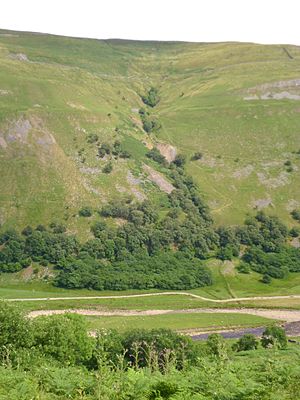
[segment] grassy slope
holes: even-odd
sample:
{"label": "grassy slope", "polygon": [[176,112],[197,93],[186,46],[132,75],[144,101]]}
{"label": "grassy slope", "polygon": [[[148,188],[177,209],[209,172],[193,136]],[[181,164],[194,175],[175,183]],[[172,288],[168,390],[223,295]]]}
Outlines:
{"label": "grassy slope", "polygon": [[[142,142],[147,138],[139,127],[137,114],[132,109],[142,106],[139,95],[153,84],[160,89],[161,101],[155,110],[163,124],[157,139],[174,145],[188,156],[199,150],[205,154],[202,161],[188,163],[187,171],[193,175],[211,207],[217,222],[239,223],[252,208],[252,202],[259,199],[272,199],[271,210],[290,223],[287,206],[299,198],[299,176],[300,158],[291,152],[300,149],[299,122],[299,102],[290,100],[243,101],[246,89],[264,83],[300,77],[300,49],[294,46],[286,46],[294,59],[289,59],[281,46],[268,46],[232,43],[209,44],[106,41],[66,38],[17,32],[11,36],[0,35],[0,89],[9,93],[0,97],[0,126],[9,147],[0,148],[0,219],[2,223],[21,227],[28,223],[47,223],[52,220],[64,219],[70,229],[84,237],[88,236],[90,220],[75,217],[78,210],[85,203],[97,208],[102,202],[120,195],[120,188],[132,194],[132,187],[126,178],[128,170],[140,173],[146,149]],[[98,133],[101,142],[120,139],[133,154],[133,159],[128,161],[114,161],[114,171],[109,177],[98,171],[94,174],[82,171],[82,167],[101,169],[106,162],[96,159],[96,147],[86,143],[88,133]],[[17,139],[10,143],[7,136],[14,122],[20,120],[31,122],[33,127],[24,141]],[[150,182],[137,189],[162,204],[164,196]],[[283,164],[286,159],[292,159],[295,170],[284,178],[275,180],[275,187],[270,187],[269,178],[277,178],[286,171]],[[57,143],[50,145],[40,144],[40,135],[53,135]],[[26,54],[30,62],[17,60],[11,56],[20,53]],[[258,173],[266,175],[263,183],[258,180]],[[83,148],[84,164],[77,152]],[[114,132],[117,125],[120,132]]]}

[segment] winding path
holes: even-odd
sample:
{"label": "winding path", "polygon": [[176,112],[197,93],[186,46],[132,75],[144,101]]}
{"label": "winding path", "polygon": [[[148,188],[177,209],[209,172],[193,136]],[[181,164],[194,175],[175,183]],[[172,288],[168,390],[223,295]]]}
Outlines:
{"label": "winding path", "polygon": [[136,298],[157,296],[174,295],[188,296],[190,297],[209,302],[218,303],[231,303],[245,301],[265,300],[288,299],[300,299],[300,295],[267,296],[241,297],[230,298],[228,299],[215,299],[207,298],[202,296],[187,292],[160,292],[156,293],[150,293],[127,295],[120,295],[98,296],[80,296],[58,297],[29,298],[16,298],[6,299],[6,301],[16,302],[39,301],[74,300],[91,300],[96,299],[100,300],[111,299],[117,299]]}
{"label": "winding path", "polygon": [[[249,314],[277,320],[280,320],[285,323],[285,328],[291,336],[296,336],[300,335],[300,310],[267,309],[251,308],[198,308],[194,309],[184,309],[174,310],[170,309],[150,310],[91,310],[87,309],[39,310],[32,311],[27,314],[31,319],[43,315],[50,315],[68,313],[75,313],[83,315],[98,316],[144,316],[170,314],[205,313],[222,313]],[[27,298],[7,299],[7,301],[13,302],[50,301],[65,300],[122,299],[161,296],[175,295],[187,296],[209,302],[219,304],[240,302],[244,301],[267,300],[290,299],[300,299],[300,295],[270,296],[262,296],[244,297],[224,299],[213,299],[187,292],[163,292],[159,293],[150,293],[127,295],[91,296],[58,297],[42,298]],[[264,328],[247,328],[249,329],[227,330],[220,333],[225,337],[238,338],[247,333],[253,333],[260,336]],[[208,332],[198,334],[195,332],[192,336],[194,340],[199,340],[207,338]]]}

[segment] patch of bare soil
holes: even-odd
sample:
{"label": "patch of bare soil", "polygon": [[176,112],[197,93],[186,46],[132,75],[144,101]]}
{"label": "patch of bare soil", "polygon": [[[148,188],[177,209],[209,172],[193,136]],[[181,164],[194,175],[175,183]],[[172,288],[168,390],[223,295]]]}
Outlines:
{"label": "patch of bare soil", "polygon": [[83,111],[87,110],[88,109],[84,106],[80,104],[76,104],[71,102],[67,102],[67,105],[72,108]]}
{"label": "patch of bare soil", "polygon": [[72,313],[89,316],[149,316],[167,314],[173,311],[171,310],[144,310],[146,311],[130,310],[126,311],[122,310],[115,310],[111,311],[103,310],[76,309],[75,309],[67,309],[63,310],[38,310],[30,312],[28,315],[31,319],[40,316],[46,316],[62,314],[68,313]]}
{"label": "patch of bare soil", "polygon": [[235,178],[240,179],[248,177],[253,171],[254,169],[253,165],[251,165],[249,164],[243,168],[235,171],[232,176]]}
{"label": "patch of bare soil", "polygon": [[269,177],[267,176],[263,173],[257,173],[258,178],[260,183],[264,185],[269,188],[275,188],[289,184],[289,176],[288,172],[284,171],[283,171],[276,177]]}
{"label": "patch of bare soil", "polygon": [[222,274],[226,276],[235,276],[235,267],[233,262],[231,261],[227,260],[223,262]]}
{"label": "patch of bare soil", "polygon": [[85,174],[92,175],[96,175],[100,173],[101,173],[101,169],[97,168],[87,167],[82,167],[78,170],[81,170],[79,171]]}
{"label": "patch of bare soil", "polygon": [[246,314],[253,315],[276,320],[281,320],[289,323],[294,322],[300,322],[300,310],[282,310],[274,309],[232,308],[226,309],[204,308],[202,309],[193,309],[171,310],[170,309],[164,310],[145,310],[141,311],[137,310],[95,310],[85,309],[45,310],[41,310],[31,311],[28,315],[31,319],[40,316],[45,316],[69,313],[73,313],[90,316],[147,316],[171,314],[187,314],[191,313],[208,314]]}
{"label": "patch of bare soil", "polygon": [[7,90],[1,89],[0,90],[0,96],[5,96],[11,94],[11,92]]}
{"label": "patch of bare soil", "polygon": [[169,163],[173,161],[174,161],[175,157],[176,157],[177,151],[175,147],[169,144],[157,143],[157,145],[156,146],[159,151],[166,159]]}
{"label": "patch of bare soil", "polygon": [[6,141],[7,143],[14,142],[18,141],[23,144],[27,143],[29,131],[31,130],[32,126],[29,120],[22,117],[21,116],[18,120],[14,121],[11,122],[8,127],[6,134]]}
{"label": "patch of bare soil", "polygon": [[32,266],[30,266],[28,267],[22,271],[21,276],[21,278],[25,281],[27,281],[31,279],[34,273]]}
{"label": "patch of bare soil", "polygon": [[0,138],[0,147],[3,147],[1,148],[6,149],[8,145],[7,144],[5,140],[1,135]]}
{"label": "patch of bare soil", "polygon": [[[273,82],[267,83],[250,88],[247,91],[247,96],[244,97],[244,100],[279,100],[283,99],[296,100],[300,100],[300,79],[292,79],[294,80],[289,80]],[[289,89],[287,90],[281,90],[283,89]]]}
{"label": "patch of bare soil", "polygon": [[26,54],[22,53],[11,53],[10,55],[9,53],[9,58],[14,59],[12,60],[25,61],[29,61],[29,60]]}
{"label": "patch of bare soil", "polygon": [[293,87],[300,88],[300,79],[295,79],[291,80],[288,80],[273,82],[263,84],[255,86],[256,87],[250,88],[249,87],[248,92],[252,92],[256,90],[267,90],[273,88],[280,88],[278,89]]}
{"label": "patch of bare soil", "polygon": [[300,241],[298,236],[297,238],[293,238],[292,242],[291,240],[291,245],[295,248],[300,248]]}
{"label": "patch of bare soil", "polygon": [[290,199],[287,204],[286,207],[287,211],[291,212],[292,211],[295,209],[296,209],[300,207],[300,202],[294,199]]}
{"label": "patch of bare soil", "polygon": [[164,176],[153,169],[149,166],[148,165],[144,165],[143,168],[144,170],[147,174],[149,179],[157,185],[160,189],[161,190],[169,194],[176,188],[169,182],[168,182]]}
{"label": "patch of bare soil", "polygon": [[269,206],[273,206],[272,200],[271,198],[267,198],[265,199],[260,199],[254,200],[251,204],[251,205],[254,209],[261,210]]}
{"label": "patch of bare soil", "polygon": [[131,172],[132,171],[128,171],[126,178],[130,186],[130,190],[133,195],[138,199],[136,200],[142,201],[146,199],[146,195],[139,190],[138,188],[141,183],[142,183],[142,179],[139,178],[134,176]]}

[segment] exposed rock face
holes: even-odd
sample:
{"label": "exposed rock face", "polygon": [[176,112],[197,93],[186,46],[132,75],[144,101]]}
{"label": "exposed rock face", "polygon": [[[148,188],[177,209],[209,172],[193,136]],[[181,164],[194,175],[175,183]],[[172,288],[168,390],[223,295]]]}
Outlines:
{"label": "exposed rock face", "polygon": [[167,144],[158,143],[156,146],[159,151],[166,159],[169,163],[173,161],[174,161],[175,157],[176,157],[177,151],[175,147],[171,145]]}
{"label": "exposed rock face", "polygon": [[157,185],[160,189],[161,190],[169,194],[176,188],[169,182],[168,182],[164,176],[153,169],[150,166],[144,165],[144,170],[148,175],[149,179]]}

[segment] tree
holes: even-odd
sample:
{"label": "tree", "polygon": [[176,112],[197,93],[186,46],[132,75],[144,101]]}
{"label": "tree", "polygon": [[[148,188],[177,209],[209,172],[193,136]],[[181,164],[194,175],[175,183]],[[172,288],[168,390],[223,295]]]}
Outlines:
{"label": "tree", "polygon": [[227,357],[227,353],[226,344],[224,338],[219,334],[216,333],[209,335],[206,344],[208,348],[210,353],[220,359],[226,359]]}
{"label": "tree", "polygon": [[183,167],[186,161],[186,157],[182,154],[177,154],[173,162],[173,164],[174,164],[178,167]]}
{"label": "tree", "polygon": [[257,349],[258,345],[258,341],[254,335],[252,334],[244,334],[233,346],[233,350],[238,351],[236,352],[244,351],[253,350]]}
{"label": "tree", "polygon": [[286,334],[284,329],[278,326],[274,325],[266,328],[264,332],[261,339],[261,343],[264,348],[277,348],[282,349],[286,348],[287,344],[287,339]]}
{"label": "tree", "polygon": [[56,359],[66,365],[73,365],[87,362],[91,358],[93,351],[93,340],[88,334],[84,318],[82,316],[74,314],[66,314],[64,315],[57,315],[46,317],[37,318],[34,322],[34,333],[35,345],[39,347],[46,356],[50,356]]}
{"label": "tree", "polygon": [[8,349],[8,347],[15,349],[30,347],[33,342],[33,336],[31,327],[31,323],[29,319],[24,317],[23,313],[16,307],[3,301],[0,301],[0,352],[2,353]]}

